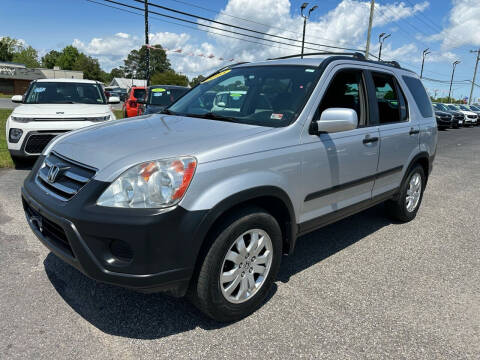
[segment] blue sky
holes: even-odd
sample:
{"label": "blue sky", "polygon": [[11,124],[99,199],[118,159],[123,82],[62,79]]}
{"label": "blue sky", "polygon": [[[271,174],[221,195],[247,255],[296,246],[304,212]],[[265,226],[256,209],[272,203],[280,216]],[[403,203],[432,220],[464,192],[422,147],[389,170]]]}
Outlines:
{"label": "blue sky", "polygon": [[[420,73],[422,50],[428,47],[433,53],[426,58],[424,77],[448,82],[450,78],[453,60],[461,60],[455,75],[454,93],[456,97],[469,95],[470,85],[460,80],[472,80],[475,56],[468,51],[480,47],[480,0],[407,0],[401,1],[377,0],[372,40],[372,53],[378,54],[378,34],[384,32],[393,34],[385,43],[382,58],[397,60],[404,66]],[[72,43],[90,55],[98,58],[106,70],[122,64],[122,60],[130,50],[143,44],[143,17],[81,0],[2,0],[3,9],[0,13],[0,36],[8,36],[21,39],[38,50],[42,54],[52,49],[60,49]],[[186,74],[190,77],[208,72],[226,63],[218,58],[250,61],[299,52],[295,47],[270,43],[255,39],[250,40],[264,45],[243,41],[201,31],[197,25],[187,24],[180,26],[167,19],[152,17],[150,21],[150,40],[170,49],[182,49],[182,54],[169,53],[169,57],[175,69]],[[295,39],[301,39],[302,21],[298,12],[303,0],[230,0],[226,1],[170,0],[150,0],[155,3],[236,25]],[[309,5],[317,5],[318,9],[313,12],[307,27],[307,41],[314,43],[359,48],[365,48],[369,0],[312,0]],[[425,79],[425,85],[432,93],[436,90],[443,95],[448,91],[448,84]],[[215,55],[215,59],[185,55],[185,53]],[[117,0],[136,6],[143,6],[131,0]],[[474,98],[480,98],[480,88],[475,87]],[[175,15],[159,9],[154,10]],[[480,74],[476,80],[480,84]]]}

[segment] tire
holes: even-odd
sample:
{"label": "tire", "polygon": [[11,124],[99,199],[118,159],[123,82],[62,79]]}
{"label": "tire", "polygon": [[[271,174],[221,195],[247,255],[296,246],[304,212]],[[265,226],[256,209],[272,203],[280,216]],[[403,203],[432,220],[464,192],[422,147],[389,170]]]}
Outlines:
{"label": "tire", "polygon": [[[403,222],[409,222],[415,218],[422,201],[426,182],[426,177],[422,166],[416,164],[408,173],[401,185],[399,195],[394,199],[390,200],[385,203],[387,211],[391,218]],[[407,202],[407,193],[410,189],[412,179],[418,175],[421,182],[419,190],[418,199],[413,209],[407,205],[413,205]]]}
{"label": "tire", "polygon": [[[280,267],[282,252],[282,235],[280,227],[276,219],[262,208],[254,207],[249,207],[239,211],[228,217],[211,233],[213,242],[200,268],[197,279],[193,282],[189,292],[189,296],[195,306],[209,317],[219,322],[230,322],[239,320],[254,312],[261,306],[268,294]],[[254,248],[248,249],[256,237],[251,234],[256,231],[261,235],[259,242],[263,241],[265,251],[261,249],[256,260]],[[262,261],[264,265],[264,277],[252,271],[253,267],[258,268]],[[254,282],[250,293],[241,290],[243,285],[249,283],[249,279]],[[246,247],[244,254],[236,247],[240,238]],[[222,282],[222,274],[231,274],[233,280],[229,282]],[[227,253],[233,253],[237,262],[227,259]],[[270,252],[267,253],[268,238],[270,241]],[[263,260],[268,258],[271,253],[271,260],[263,262]],[[228,295],[229,285],[233,291]],[[246,294],[243,300],[241,294]],[[234,299],[235,295],[239,299]]]}

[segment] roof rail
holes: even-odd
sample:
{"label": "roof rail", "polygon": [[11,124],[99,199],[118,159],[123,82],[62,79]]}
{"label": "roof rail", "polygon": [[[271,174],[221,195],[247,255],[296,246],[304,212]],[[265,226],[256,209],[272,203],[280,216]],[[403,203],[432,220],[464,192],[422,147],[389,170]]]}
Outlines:
{"label": "roof rail", "polygon": [[379,63],[382,63],[386,64],[391,65],[397,68],[401,68],[400,64],[396,61],[386,61],[380,60]]}
{"label": "roof rail", "polygon": [[286,59],[304,56],[327,55],[342,55],[351,56],[358,59],[365,60],[365,56],[362,53],[358,52],[345,53],[341,52],[316,52],[314,53],[308,53],[291,55],[273,58],[269,58],[266,60],[275,60]]}

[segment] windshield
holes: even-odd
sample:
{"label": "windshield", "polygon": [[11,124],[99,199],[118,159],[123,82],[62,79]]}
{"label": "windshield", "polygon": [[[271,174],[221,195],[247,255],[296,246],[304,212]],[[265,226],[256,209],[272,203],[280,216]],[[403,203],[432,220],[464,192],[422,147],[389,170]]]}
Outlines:
{"label": "windshield", "polygon": [[106,101],[103,90],[99,84],[91,83],[52,82],[34,82],[30,88],[25,100],[25,103],[30,104],[71,104],[75,103],[84,104],[95,104],[102,105],[106,104]]}
{"label": "windshield", "polygon": [[449,110],[445,105],[436,103],[435,102],[434,106],[437,110],[442,111],[447,111]]}
{"label": "windshield", "polygon": [[232,121],[263,126],[276,127],[286,126],[297,118],[317,81],[319,74],[319,68],[315,67],[288,65],[290,66],[256,66],[227,69],[208,78],[168,108],[170,113],[216,120]]}
{"label": "windshield", "polygon": [[456,106],[452,105],[448,105],[448,108],[452,110],[458,110],[458,108]]}
{"label": "windshield", "polygon": [[460,105],[459,104],[460,109],[466,111],[470,111],[466,106]]}
{"label": "windshield", "polygon": [[188,91],[190,89],[171,89],[158,87],[149,90],[147,102],[146,103],[150,105],[163,106],[167,107]]}
{"label": "windshield", "polygon": [[475,106],[471,105],[470,108],[471,109],[474,111],[480,111],[480,108],[477,106]]}

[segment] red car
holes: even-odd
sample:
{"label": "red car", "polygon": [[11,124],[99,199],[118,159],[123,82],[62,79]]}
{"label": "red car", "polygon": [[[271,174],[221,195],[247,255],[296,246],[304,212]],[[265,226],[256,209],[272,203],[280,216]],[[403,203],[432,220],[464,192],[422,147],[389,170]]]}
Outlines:
{"label": "red car", "polygon": [[124,116],[125,118],[129,117],[133,117],[138,115],[138,111],[139,107],[138,104],[137,99],[142,98],[144,97],[145,93],[145,87],[140,87],[135,86],[131,87],[128,93],[125,101],[123,105],[123,110]]}

